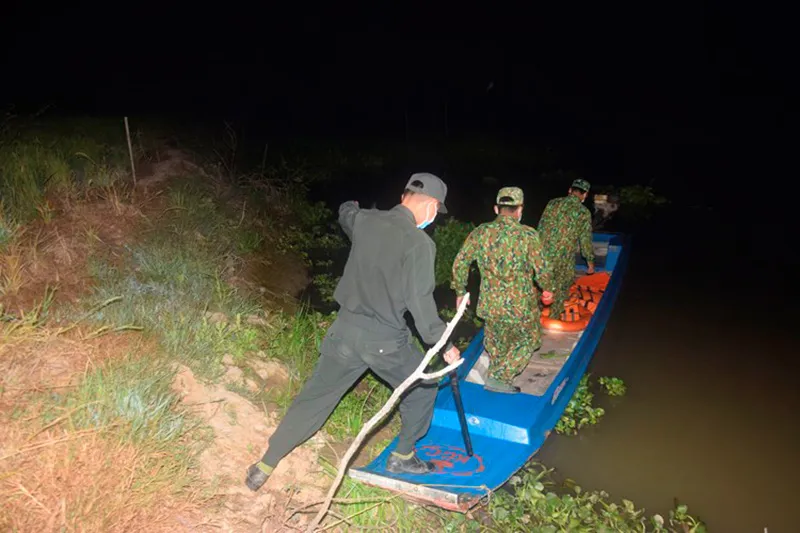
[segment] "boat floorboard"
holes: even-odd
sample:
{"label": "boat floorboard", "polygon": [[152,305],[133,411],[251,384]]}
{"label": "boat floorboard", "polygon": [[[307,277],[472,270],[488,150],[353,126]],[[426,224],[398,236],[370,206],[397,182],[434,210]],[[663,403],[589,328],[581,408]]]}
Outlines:
{"label": "boat floorboard", "polygon": [[521,392],[540,396],[544,394],[561,369],[579,339],[582,332],[544,332],[541,349],[535,352],[526,368],[515,380],[515,385],[520,387]]}
{"label": "boat floorboard", "polygon": [[[525,370],[516,377],[514,383],[524,393],[539,396],[544,395],[550,385],[566,362],[581,336],[583,332],[564,332],[543,330],[542,345],[539,351],[535,352]],[[485,350],[467,378],[468,381],[480,384],[484,384],[489,364],[488,355]],[[583,274],[576,272],[576,280]]]}

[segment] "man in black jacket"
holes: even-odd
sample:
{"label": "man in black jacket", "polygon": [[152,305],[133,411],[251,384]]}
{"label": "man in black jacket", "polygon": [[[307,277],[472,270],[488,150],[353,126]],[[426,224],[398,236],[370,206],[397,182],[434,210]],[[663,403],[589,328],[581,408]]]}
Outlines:
{"label": "man in black jacket", "polygon": [[[423,230],[440,213],[447,213],[444,204],[447,188],[442,180],[430,173],[419,173],[411,176],[398,205],[388,211],[359,209],[357,202],[345,202],[339,208],[339,222],[352,243],[348,261],[334,294],[340,308],[337,318],[328,331],[321,345],[321,354],[314,372],[270,439],[268,449],[261,461],[249,466],[245,483],[252,490],[258,490],[266,481],[280,460],[319,430],[348,389],[369,369],[393,387],[399,386],[417,367],[424,356],[411,341],[412,335],[403,315],[409,311],[424,343],[436,344],[447,327],[439,316],[433,296],[434,278],[435,244]],[[430,425],[437,388],[435,384],[421,383],[411,389],[399,406],[402,422],[397,446],[387,461],[387,470],[396,473],[424,474],[434,471],[434,464],[419,459],[414,450],[415,443],[425,435]],[[460,350],[448,343],[443,357],[449,364],[460,358]]]}

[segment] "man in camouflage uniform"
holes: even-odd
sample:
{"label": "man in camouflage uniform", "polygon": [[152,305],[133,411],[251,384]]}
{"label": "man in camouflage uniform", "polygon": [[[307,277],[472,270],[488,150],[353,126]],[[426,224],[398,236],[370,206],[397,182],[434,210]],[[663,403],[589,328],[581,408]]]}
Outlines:
{"label": "man in camouflage uniform", "polygon": [[575,279],[575,255],[579,245],[581,254],[588,264],[588,274],[594,273],[594,255],[592,245],[592,232],[591,213],[584,203],[591,185],[585,179],[575,179],[569,189],[567,196],[552,199],[547,205],[541,217],[538,228],[544,246],[545,256],[553,276],[554,297],[549,316],[555,318],[561,317],[564,312],[564,304],[569,296],[569,290]]}
{"label": "man in camouflage uniform", "polygon": [[506,187],[499,190],[494,210],[497,216],[493,221],[482,224],[470,233],[454,261],[452,288],[456,291],[459,305],[465,294],[470,265],[476,260],[481,274],[481,282],[477,313],[485,322],[485,346],[491,358],[489,375],[484,386],[487,390],[506,393],[520,392],[513,384],[513,380],[526,366],[532,355],[541,345],[540,310],[538,304],[540,295],[539,288],[545,291],[542,295],[544,300],[552,299],[552,280],[542,252],[542,246],[536,230],[520,223],[523,207],[523,191],[516,187]]}

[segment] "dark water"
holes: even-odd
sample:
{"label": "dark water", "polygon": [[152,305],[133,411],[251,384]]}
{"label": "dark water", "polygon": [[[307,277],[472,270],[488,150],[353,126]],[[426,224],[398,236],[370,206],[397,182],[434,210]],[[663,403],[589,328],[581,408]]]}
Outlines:
{"label": "dark water", "polygon": [[552,436],[540,452],[539,460],[587,488],[604,489],[614,497],[631,499],[651,512],[667,512],[676,497],[707,522],[713,532],[787,532],[800,530],[795,514],[796,486],[800,471],[800,436],[795,425],[800,403],[794,360],[799,356],[797,325],[792,323],[785,281],[793,272],[790,240],[783,240],[783,226],[743,224],[736,228],[735,215],[723,216],[714,213],[674,212],[669,224],[638,235],[624,287],[589,371],[596,375],[616,375],[628,384],[628,393],[622,400],[600,400],[607,412],[600,425],[574,438]]}

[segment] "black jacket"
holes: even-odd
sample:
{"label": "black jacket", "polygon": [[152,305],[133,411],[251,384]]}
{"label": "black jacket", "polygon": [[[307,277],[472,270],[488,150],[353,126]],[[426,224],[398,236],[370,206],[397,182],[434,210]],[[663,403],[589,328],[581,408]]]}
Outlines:
{"label": "black jacket", "polygon": [[339,209],[339,222],[352,243],[345,269],[333,296],[341,306],[340,315],[344,320],[356,321],[370,329],[386,329],[388,333],[407,334],[409,330],[404,317],[405,311],[410,311],[417,329],[425,344],[434,345],[441,337],[447,327],[438,314],[433,295],[435,286],[434,267],[436,248],[431,238],[423,231],[417,228],[411,211],[400,204],[388,211],[373,209],[359,209],[355,202],[344,202]]}

